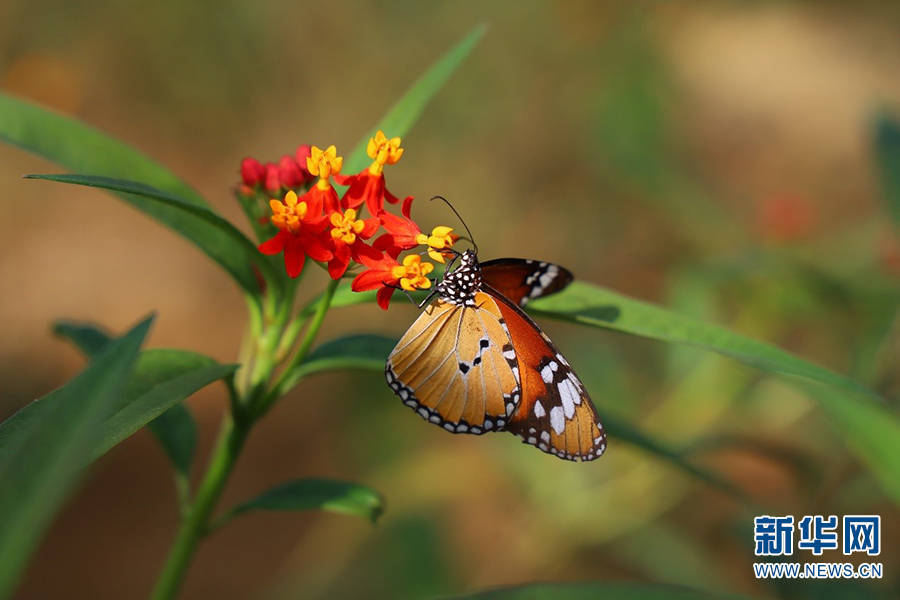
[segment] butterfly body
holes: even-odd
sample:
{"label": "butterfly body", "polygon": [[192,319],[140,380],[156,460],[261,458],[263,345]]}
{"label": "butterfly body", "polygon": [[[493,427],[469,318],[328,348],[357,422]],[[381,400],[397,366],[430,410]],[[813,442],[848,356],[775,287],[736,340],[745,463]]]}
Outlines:
{"label": "butterfly body", "polygon": [[480,263],[471,249],[459,255],[459,265],[449,269],[435,288],[437,299],[426,308],[390,354],[384,371],[389,385],[399,397],[425,419],[454,433],[480,434],[491,431],[509,431],[540,450],[568,460],[593,460],[604,452],[607,439],[584,386],[550,340],[520,307],[530,300],[561,290],[573,279],[569,271],[551,263],[517,259],[501,259]]}

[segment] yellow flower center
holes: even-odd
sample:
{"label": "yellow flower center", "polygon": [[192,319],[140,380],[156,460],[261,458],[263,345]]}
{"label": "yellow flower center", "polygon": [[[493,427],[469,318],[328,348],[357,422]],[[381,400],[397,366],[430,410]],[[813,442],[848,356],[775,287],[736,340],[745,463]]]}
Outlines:
{"label": "yellow flower center", "polygon": [[285,196],[284,200],[280,201],[275,199],[270,199],[269,204],[272,211],[271,223],[280,229],[289,231],[294,233],[300,230],[302,222],[306,215],[308,210],[306,202],[298,202],[297,194],[290,190]]}
{"label": "yellow flower center", "polygon": [[354,244],[357,235],[365,228],[365,223],[362,219],[357,219],[357,212],[353,209],[348,209],[342,216],[339,212],[332,213],[330,220],[333,227],[331,234],[335,240],[339,240],[348,245]]}
{"label": "yellow flower center", "polygon": [[375,136],[370,139],[367,145],[367,155],[374,160],[369,168],[369,172],[373,175],[380,175],[385,164],[394,164],[398,162],[404,151],[400,146],[401,142],[401,137],[396,137],[388,139],[382,130],[378,130]]}
{"label": "yellow flower center", "polygon": [[428,289],[431,285],[431,281],[425,276],[433,270],[434,265],[428,262],[422,262],[420,255],[408,255],[403,260],[402,264],[392,268],[392,276],[399,279],[401,288],[407,291],[414,291],[418,289]]}
{"label": "yellow flower center", "polygon": [[307,158],[307,169],[312,175],[320,177],[316,185],[321,189],[325,190],[331,187],[328,180],[330,176],[339,173],[342,167],[343,158],[337,155],[336,146],[332,145],[323,150],[313,145],[310,150],[310,154]]}
{"label": "yellow flower center", "polygon": [[416,241],[419,244],[425,244],[429,246],[428,254],[434,260],[444,264],[444,257],[440,250],[452,247],[453,243],[453,238],[451,235],[453,228],[445,226],[438,226],[433,228],[430,236],[423,233],[417,234]]}

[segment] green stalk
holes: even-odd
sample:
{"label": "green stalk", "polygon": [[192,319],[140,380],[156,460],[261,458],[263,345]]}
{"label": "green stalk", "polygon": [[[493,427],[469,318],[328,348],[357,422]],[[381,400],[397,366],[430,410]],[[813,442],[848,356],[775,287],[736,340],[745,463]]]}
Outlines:
{"label": "green stalk", "polygon": [[325,317],[340,281],[341,280],[331,280],[328,285],[317,306],[297,352],[272,386],[269,393],[262,398],[254,414],[258,416],[264,414],[275,400],[284,395],[297,382],[295,377],[296,369],[307,357]]}
{"label": "green stalk", "polygon": [[195,500],[186,513],[152,595],[151,600],[168,600],[174,598],[183,580],[199,541],[207,532],[207,523],[223,489],[226,481],[239,455],[249,431],[249,423],[235,423],[229,415],[223,420],[216,445],[213,451],[207,471],[197,491]]}
{"label": "green stalk", "polygon": [[[323,294],[297,352],[286,369],[265,395],[257,395],[257,389],[250,389],[250,396],[239,399],[234,385],[228,387],[232,395],[231,411],[224,419],[204,477],[196,493],[193,503],[185,506],[179,530],[150,600],[169,600],[174,598],[183,580],[199,541],[216,527],[227,521],[230,514],[210,525],[210,518],[253,424],[295,381],[289,374],[307,357],[329,308],[339,281],[331,281]],[[283,306],[259,342],[257,359],[253,375],[260,378],[256,388],[268,379],[275,367],[274,354],[280,339],[284,329],[291,302],[287,302],[287,310]],[[249,403],[259,403],[249,414],[242,409]]]}

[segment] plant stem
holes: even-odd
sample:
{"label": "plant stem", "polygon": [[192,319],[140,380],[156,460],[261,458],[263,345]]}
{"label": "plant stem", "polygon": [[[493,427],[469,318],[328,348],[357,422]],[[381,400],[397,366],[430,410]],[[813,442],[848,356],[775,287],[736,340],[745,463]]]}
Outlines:
{"label": "plant stem", "polygon": [[296,383],[291,376],[292,371],[305,360],[328,311],[339,281],[331,281],[321,298],[298,350],[288,366],[266,394],[262,386],[268,381],[276,363],[275,356],[291,311],[294,289],[289,290],[288,297],[266,330],[257,330],[257,342],[253,356],[255,363],[248,388],[243,396],[233,382],[229,383],[231,409],[224,419],[204,477],[197,490],[193,503],[186,507],[174,542],[151,597],[152,600],[169,600],[174,598],[180,587],[199,541],[214,528],[228,520],[228,513],[221,519],[210,524],[210,517],[253,424],[289,386]]}
{"label": "plant stem", "polygon": [[167,600],[174,598],[182,582],[198,542],[206,534],[208,521],[245,441],[249,428],[246,424],[241,422],[235,423],[230,414],[223,421],[205,476],[198,489],[194,501],[182,522],[166,562],[151,597],[152,600]]}
{"label": "plant stem", "polygon": [[296,382],[294,375],[296,369],[306,358],[321,326],[339,284],[341,280],[333,280],[329,283],[318,304],[299,347],[297,352],[272,386],[269,393],[262,400],[258,409],[254,414],[259,415],[264,414],[274,401],[286,393]]}

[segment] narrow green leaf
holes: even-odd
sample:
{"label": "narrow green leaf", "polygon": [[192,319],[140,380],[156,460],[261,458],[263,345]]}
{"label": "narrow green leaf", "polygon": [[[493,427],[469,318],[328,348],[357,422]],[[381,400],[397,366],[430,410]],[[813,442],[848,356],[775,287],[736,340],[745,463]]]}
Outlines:
{"label": "narrow green leaf", "polygon": [[0,425],[0,598],[11,594],[21,572],[54,515],[77,480],[92,451],[103,422],[114,412],[121,391],[130,373],[152,320],[147,318],[123,337],[108,345],[84,371],[66,385],[29,405],[48,403],[53,409],[48,411],[31,411],[22,419],[18,413]]}
{"label": "narrow green leaf", "polygon": [[624,419],[610,415],[608,411],[604,411],[602,415],[603,425],[609,436],[633,445],[667,462],[689,474],[705,482],[746,503],[750,501],[746,495],[738,488],[715,473],[698,466],[680,452],[654,439],[625,421]]}
{"label": "narrow green leaf", "polygon": [[[104,422],[92,454],[92,460],[100,457],[113,447],[129,437],[174,406],[178,405],[190,395],[208,385],[233,373],[237,365],[215,365],[188,371],[174,377],[168,372],[164,381],[156,382],[148,391],[134,396],[135,383],[131,381],[125,394],[127,404]],[[195,428],[179,421],[176,429],[166,431],[161,441],[165,450],[179,471],[187,474],[192,460],[196,435]],[[157,373],[148,372],[146,363],[152,361],[152,350],[141,354],[135,374],[138,378],[151,377]],[[176,419],[177,415],[168,418]]]}
{"label": "narrow green leaf", "polygon": [[364,517],[374,522],[383,511],[384,502],[379,493],[368,487],[353,483],[324,479],[299,479],[282,484],[267,491],[255,498],[236,507],[229,514],[235,515],[254,510],[284,511],[303,510],[322,510]]}
{"label": "narrow green leaf", "polygon": [[900,228],[900,122],[883,114],[876,122],[874,140],[874,146],[877,162],[880,167],[883,184],[883,188],[888,210],[892,216],[895,224]]}
{"label": "narrow green leaf", "polygon": [[856,393],[877,397],[875,393],[850,378],[804,360],[774,346],[733,333],[724,328],[679,315],[660,307],[628,297],[592,284],[577,281],[558,294],[529,303],[529,311],[541,316],[557,318],[581,324],[617,330],[625,333],[667,342],[682,343],[713,351],[736,359],[741,362],[769,372],[807,379]]}
{"label": "narrow green leaf", "polygon": [[[191,395],[189,393],[146,425],[157,440],[179,474],[186,478],[189,476],[197,445],[197,424],[190,410],[185,405],[184,400]],[[230,376],[234,368],[218,378]]]}
{"label": "narrow green leaf", "polygon": [[381,128],[389,137],[404,136],[418,119],[426,106],[473,49],[488,28],[484,25],[479,25],[446,53],[423,74],[370,132],[366,134],[345,161],[343,173],[355,173],[361,171],[368,163],[366,151],[368,140]]}
{"label": "narrow green leaf", "polygon": [[621,600],[736,600],[747,597],[671,585],[629,582],[598,582],[596,583],[545,583],[493,589],[463,596],[457,596],[460,600],[464,598],[487,600],[591,600],[602,598]]}
{"label": "narrow green leaf", "polygon": [[110,342],[115,339],[99,326],[87,323],[60,320],[53,324],[53,333],[58,336],[68,339],[84,354],[89,357],[97,355]]}
{"label": "narrow green leaf", "polygon": [[[215,373],[220,365],[211,358],[193,352],[168,349],[153,349],[142,353],[123,396],[123,406],[133,402],[146,406],[153,401],[142,397],[153,391],[156,386],[164,386],[162,390],[169,390],[181,382],[189,385],[194,381],[202,383],[204,379],[204,372]],[[177,394],[165,400],[165,404],[176,403],[147,425],[180,473],[188,475],[196,448],[197,426],[190,412],[182,402],[193,392]],[[98,341],[111,338],[104,331],[94,325],[65,321],[54,324],[54,330],[57,334],[70,339],[89,356],[95,354]],[[224,367],[228,372],[223,377],[229,375],[232,369]]]}
{"label": "narrow green leaf", "polygon": [[[895,459],[900,442],[900,425],[896,416],[877,403],[880,399],[876,394],[854,380],[804,360],[776,347],[735,334],[721,327],[700,322],[590,284],[575,282],[558,295],[535,301],[528,306],[536,314],[619,331],[662,341],[687,344],[716,352],[771,373],[799,378],[798,382],[817,399],[828,414],[841,416],[855,425],[847,427],[839,419],[838,431],[848,445],[872,471],[893,498],[900,501],[900,467]],[[809,382],[824,384],[832,389],[809,386]],[[882,434],[873,436],[876,427]]]}
{"label": "narrow green leaf", "polygon": [[188,203],[198,206],[206,206],[205,202],[197,192],[160,164],[145,156],[133,148],[77,120],[57,113],[24,100],[0,93],[0,140],[42,157],[70,170],[111,177],[135,179],[185,199]]}
{"label": "narrow green leaf", "polygon": [[118,196],[177,231],[202,250],[229,273],[251,297],[259,297],[261,290],[253,269],[255,265],[270,286],[280,286],[281,280],[266,257],[259,252],[255,244],[233,225],[206,207],[193,204],[169,193],[138,182],[99,176],[72,174],[35,174],[26,178],[59,182],[103,189],[115,192]]}
{"label": "narrow green leaf", "polygon": [[397,341],[383,336],[362,334],[343,337],[326,342],[314,350],[304,362],[297,368],[297,378],[301,378],[312,373],[335,370],[358,369],[384,371],[385,359]]}
{"label": "narrow green leaf", "polygon": [[900,507],[900,420],[885,408],[865,398],[852,402],[828,388],[808,386],[809,395],[817,398],[838,433],[845,439],[848,446],[868,468],[896,504]]}

